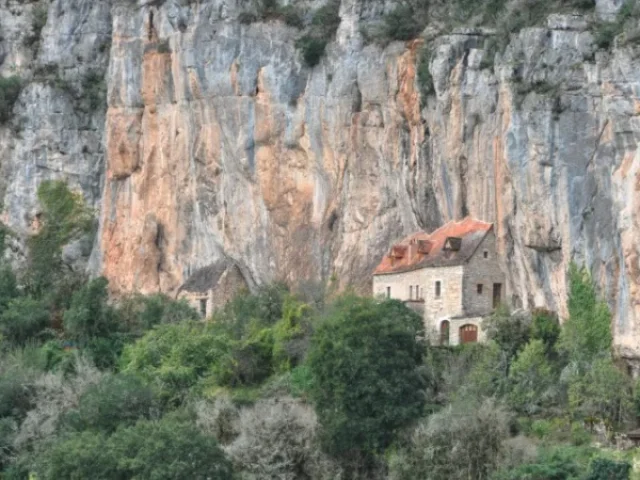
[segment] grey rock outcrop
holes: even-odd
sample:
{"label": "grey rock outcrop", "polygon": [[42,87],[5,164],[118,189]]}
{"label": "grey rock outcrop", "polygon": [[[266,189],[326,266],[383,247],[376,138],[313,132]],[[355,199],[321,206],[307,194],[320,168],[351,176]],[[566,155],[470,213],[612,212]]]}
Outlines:
{"label": "grey rock outcrop", "polygon": [[[543,25],[511,35],[505,50],[487,51],[491,30],[470,27],[444,34],[429,30],[429,40],[366,46],[359,27],[392,8],[393,2],[342,0],[340,26],[320,65],[306,68],[294,45],[301,32],[277,20],[244,25],[237,18],[249,2],[228,0],[143,2],[52,1],[36,55],[23,44],[34,5],[0,0],[2,75],[16,71],[29,82],[17,102],[11,124],[0,129],[0,168],[4,223],[26,235],[37,206],[35,190],[44,178],[67,178],[100,213],[100,226],[91,267],[109,278],[114,292],[134,290],[175,292],[190,272],[228,255],[241,261],[257,281],[336,278],[341,285],[352,284],[366,291],[372,270],[392,241],[418,229],[433,229],[447,220],[469,215],[495,223],[512,301],[518,307],[545,306],[565,313],[567,264],[572,258],[589,266],[615,312],[615,341],[624,356],[640,356],[640,273],[638,235],[640,52],[635,44],[620,42],[608,52],[595,47],[591,16],[554,14]],[[416,67],[422,47],[427,49],[434,94],[422,96]],[[104,71],[107,107],[91,108],[92,82]],[[598,0],[596,16],[613,19],[621,1]],[[321,1],[301,3],[315,9]]]}

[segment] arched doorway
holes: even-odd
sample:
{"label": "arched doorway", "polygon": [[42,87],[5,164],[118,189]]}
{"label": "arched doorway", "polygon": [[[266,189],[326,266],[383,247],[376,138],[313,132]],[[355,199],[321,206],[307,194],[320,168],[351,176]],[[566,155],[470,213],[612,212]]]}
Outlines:
{"label": "arched doorway", "polygon": [[471,324],[468,324],[461,326],[459,330],[459,334],[460,344],[473,343],[477,342],[478,336],[478,326]]}
{"label": "arched doorway", "polygon": [[449,345],[450,331],[450,322],[447,320],[445,320],[441,322],[440,327],[440,345],[445,345],[443,346]]}

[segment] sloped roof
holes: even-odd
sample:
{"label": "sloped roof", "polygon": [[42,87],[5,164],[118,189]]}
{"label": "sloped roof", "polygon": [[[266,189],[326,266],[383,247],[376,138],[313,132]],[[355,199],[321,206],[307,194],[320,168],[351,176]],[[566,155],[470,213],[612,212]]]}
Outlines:
{"label": "sloped roof", "polygon": [[[407,237],[392,247],[406,247],[406,254],[401,258],[392,258],[389,254],[385,256],[375,270],[374,275],[397,273],[424,268],[450,266],[456,266],[464,263],[471,257],[487,234],[493,228],[493,224],[480,221],[468,217],[458,222],[452,221],[447,223],[430,234],[425,232],[417,232]],[[430,241],[431,245],[428,253],[420,253],[418,248],[409,248],[411,244],[416,244],[422,240]],[[456,250],[449,250],[444,248],[446,242],[449,237],[460,239],[460,248]]]}

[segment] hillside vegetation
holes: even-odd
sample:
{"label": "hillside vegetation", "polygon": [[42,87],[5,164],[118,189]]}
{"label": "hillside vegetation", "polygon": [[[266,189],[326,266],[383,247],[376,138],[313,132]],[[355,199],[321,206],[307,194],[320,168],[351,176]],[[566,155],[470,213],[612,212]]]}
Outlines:
{"label": "hillside vegetation", "polygon": [[468,480],[621,479],[634,478],[631,466],[636,451],[615,449],[616,432],[635,427],[640,406],[640,389],[611,356],[610,310],[599,299],[588,272],[573,265],[570,270],[569,317],[562,328],[552,311],[510,312],[502,307],[486,322],[490,342],[453,348],[432,346],[425,339],[421,318],[399,301],[373,299],[333,291],[331,285],[266,285],[252,295],[245,291],[203,323],[188,305],[160,295],[128,297],[115,304],[109,302],[104,278],[88,280],[66,267],[60,255],[63,243],[92,230],[91,214],[63,183],[45,183],[41,189],[42,216],[40,232],[32,238],[28,267],[19,273],[4,265],[0,273],[0,478],[5,479],[389,479]]}

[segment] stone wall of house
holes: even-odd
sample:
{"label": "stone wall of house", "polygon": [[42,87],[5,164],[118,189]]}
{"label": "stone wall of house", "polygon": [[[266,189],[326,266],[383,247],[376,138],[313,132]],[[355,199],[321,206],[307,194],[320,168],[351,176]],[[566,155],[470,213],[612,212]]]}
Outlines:
{"label": "stone wall of house", "polygon": [[[425,268],[407,272],[374,276],[373,283],[373,295],[387,297],[387,288],[390,288],[390,298],[398,299],[403,301],[410,300],[410,286],[415,294],[416,285],[420,287],[420,297],[424,302],[424,316],[425,328],[428,333],[437,330],[442,319],[463,315],[462,300],[463,276],[463,267],[459,266],[452,267]],[[440,282],[440,295],[436,297],[436,282]]]}
{"label": "stone wall of house", "polygon": [[[426,293],[425,288],[425,269],[420,269],[406,272],[381,275],[374,276],[373,283],[373,295],[376,297],[382,296],[405,301],[411,300],[410,296],[412,292],[414,300],[416,297],[416,287],[419,287],[420,291],[417,298],[424,298]],[[390,288],[390,295],[387,294],[387,288]],[[410,286],[412,289],[410,292]]]}
{"label": "stone wall of house", "polygon": [[[440,320],[463,315],[462,302],[463,266],[455,266],[450,267],[429,268],[423,270],[424,274],[425,325],[427,329],[433,326],[439,326]],[[440,296],[436,296],[436,282],[440,282]]]}
{"label": "stone wall of house", "polygon": [[222,307],[240,292],[249,289],[248,285],[243,275],[237,265],[232,265],[222,274],[215,288],[211,290],[209,297],[209,303],[207,306],[208,314],[211,314],[215,310]]}
{"label": "stone wall of house", "polygon": [[[507,298],[505,290],[505,276],[500,268],[496,252],[496,241],[494,232],[490,232],[485,238],[464,268],[463,285],[463,305],[465,315],[472,316],[489,314],[493,309],[493,289],[495,284],[501,284],[501,303]],[[478,285],[483,285],[480,293]],[[484,257],[486,251],[487,258]]]}
{"label": "stone wall of house", "polygon": [[483,317],[463,317],[461,318],[453,318],[449,320],[450,324],[449,345],[454,346],[460,344],[460,330],[463,326],[471,324],[478,328],[478,336],[477,338],[478,342],[482,342],[486,339],[486,335],[482,328]]}
{"label": "stone wall of house", "polygon": [[235,296],[243,290],[250,290],[245,278],[240,269],[235,265],[230,265],[222,274],[214,286],[208,290],[200,292],[183,291],[178,294],[178,298],[186,299],[192,307],[198,311],[204,317],[208,317],[216,310],[222,307]]}

